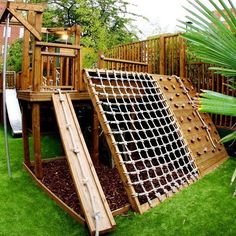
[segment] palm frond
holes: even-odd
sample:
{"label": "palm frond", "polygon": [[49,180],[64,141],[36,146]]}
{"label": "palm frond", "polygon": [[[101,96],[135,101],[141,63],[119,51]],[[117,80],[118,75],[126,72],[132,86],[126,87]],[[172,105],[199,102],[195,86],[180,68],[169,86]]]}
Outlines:
{"label": "palm frond", "polygon": [[226,95],[212,91],[207,90],[203,90],[203,93],[200,94],[199,105],[199,111],[204,112],[206,112],[214,114],[219,114],[223,115],[236,116],[236,98],[231,96]]}
{"label": "palm frond", "polygon": [[[232,10],[225,4],[223,0],[218,0],[218,4],[213,0],[208,0],[215,9],[221,15],[225,22],[224,23],[208,8],[199,0],[188,1],[191,6],[192,6],[193,10],[189,8],[185,7],[186,11],[191,15],[186,17],[189,22],[190,20],[193,24],[190,25],[185,22],[181,21],[179,22],[187,28],[187,32],[182,36],[190,42],[190,50],[201,60],[207,63],[213,64],[217,67],[216,73],[220,73],[226,76],[235,76],[235,72],[231,71],[226,71],[226,69],[232,70],[236,70],[236,21],[235,9],[231,1],[227,0],[232,7]],[[223,69],[218,67],[225,67]]]}
{"label": "palm frond", "polygon": [[236,139],[236,131],[233,131],[233,132],[227,135],[223,138],[221,140],[222,143],[225,143],[233,140],[234,142]]}

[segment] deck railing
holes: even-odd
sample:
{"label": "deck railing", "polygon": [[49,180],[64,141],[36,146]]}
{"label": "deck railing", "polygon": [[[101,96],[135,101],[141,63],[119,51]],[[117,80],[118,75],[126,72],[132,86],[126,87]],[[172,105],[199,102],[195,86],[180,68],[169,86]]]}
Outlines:
{"label": "deck railing", "polygon": [[[17,85],[16,72],[14,71],[7,71],[6,74],[6,88],[8,89],[12,89],[17,87]],[[3,80],[3,74],[4,73],[0,72],[0,89],[2,89],[3,83],[2,84]]]}
{"label": "deck railing", "polygon": [[42,91],[54,90],[58,88],[63,89],[76,90],[80,90],[84,87],[82,79],[81,70],[81,47],[79,46],[65,44],[53,43],[41,42],[37,42],[34,46],[32,51],[29,52],[30,62],[30,66],[27,71],[27,75],[24,79],[22,73],[17,73],[17,81],[21,81],[20,86],[18,86],[18,89],[35,91],[37,92]]}
{"label": "deck railing", "polygon": [[[142,41],[118,46],[108,50],[105,54],[105,58],[107,57],[111,60],[127,60],[138,62],[149,64],[149,72],[154,74],[175,75],[182,77],[187,77],[191,79],[198,92],[202,89],[207,89],[230,95],[235,96],[235,92],[230,90],[230,88],[224,85],[227,84],[227,79],[221,76],[214,74],[214,72],[208,70],[209,65],[201,62],[193,62],[188,57],[186,51],[186,46],[181,34],[175,34],[171,35],[164,35],[152,38]],[[213,121],[218,128],[235,129],[236,118],[229,116],[212,115]],[[130,68],[134,67],[130,64]],[[140,72],[146,72],[145,70]]]}
{"label": "deck railing", "polygon": [[[39,77],[36,72],[33,72],[33,84],[36,91],[38,85],[37,80],[40,79],[40,90],[48,90],[58,88],[72,89],[77,90],[82,85],[81,70],[80,65],[81,67],[81,47],[73,45],[61,44],[53,43],[37,42],[35,46],[35,51],[37,51],[37,48],[40,48],[40,59],[41,69]],[[38,66],[35,64],[36,68]]]}
{"label": "deck railing", "polygon": [[130,60],[126,60],[111,58],[105,57],[102,53],[99,58],[98,66],[100,69],[115,70],[127,71],[142,72],[147,72],[151,73],[151,69],[148,63],[134,61]]}

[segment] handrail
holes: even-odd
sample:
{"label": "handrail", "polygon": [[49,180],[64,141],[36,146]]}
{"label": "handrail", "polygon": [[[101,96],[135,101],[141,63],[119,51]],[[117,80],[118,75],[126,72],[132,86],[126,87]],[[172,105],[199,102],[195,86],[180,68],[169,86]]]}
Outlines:
{"label": "handrail", "polygon": [[100,58],[105,61],[116,62],[120,63],[118,62],[124,63],[133,64],[147,66],[149,65],[147,63],[134,61],[128,60],[118,59],[112,58],[108,58],[103,55],[101,55]]}
{"label": "handrail", "polygon": [[[47,52],[42,51],[41,54],[43,56],[52,56],[67,57],[76,57],[76,55],[74,54],[61,53]],[[31,50],[29,53],[30,55],[34,53],[32,51]]]}
{"label": "handrail", "polygon": [[73,49],[79,50],[83,47],[79,46],[64,44],[56,43],[40,42],[36,42],[36,46],[39,46],[52,47],[62,48]]}

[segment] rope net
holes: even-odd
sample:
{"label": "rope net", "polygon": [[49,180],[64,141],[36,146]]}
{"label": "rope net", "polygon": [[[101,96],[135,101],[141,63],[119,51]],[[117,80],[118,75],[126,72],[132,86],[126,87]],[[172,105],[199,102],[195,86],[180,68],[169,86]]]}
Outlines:
{"label": "rope net", "polygon": [[148,202],[151,206],[152,199],[158,198],[161,202],[168,195],[177,191],[182,185],[190,183],[198,178],[198,171],[191,157],[190,153],[173,116],[156,80],[151,75],[139,73],[132,73],[113,71],[87,71],[87,76],[89,85],[92,89],[94,96],[97,96],[97,105],[100,105],[100,112],[104,122],[110,129],[115,141],[113,144],[118,148],[121,159],[120,163],[123,168],[123,174],[128,176],[128,185],[133,186],[134,192],[134,196],[138,198],[141,204]]}

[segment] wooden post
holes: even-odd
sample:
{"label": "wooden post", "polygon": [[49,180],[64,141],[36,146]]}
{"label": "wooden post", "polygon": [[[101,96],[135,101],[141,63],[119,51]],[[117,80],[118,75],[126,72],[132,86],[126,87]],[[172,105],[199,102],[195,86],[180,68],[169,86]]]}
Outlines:
{"label": "wooden post", "polygon": [[27,103],[26,105],[23,101],[22,106],[22,134],[23,140],[24,156],[24,162],[27,167],[30,167],[30,159],[29,142],[28,130],[27,119]]}
{"label": "wooden post", "polygon": [[151,59],[148,63],[147,68],[147,73],[153,73],[152,68],[152,62]]}
{"label": "wooden post", "polygon": [[[30,33],[26,28],[24,32],[23,47],[22,64],[22,70],[21,85],[21,89],[26,90],[24,89],[28,89],[30,81],[29,78],[29,73],[30,61],[29,52],[30,46],[29,48],[30,38]],[[28,13],[28,21],[30,24],[34,24],[34,12],[30,11]]]}
{"label": "wooden post", "polygon": [[100,69],[104,69],[104,59],[103,61],[104,56],[102,51],[99,51],[98,54],[99,57],[98,62],[98,68]]}
{"label": "wooden post", "polygon": [[[81,91],[85,90],[85,88],[82,76],[82,56],[81,49],[78,49],[76,55],[77,53],[76,59],[75,57],[74,76],[74,89],[77,90]],[[80,36],[81,30],[79,25],[75,25],[74,28],[75,39],[74,43],[77,47],[78,46],[80,45]]]}
{"label": "wooden post", "polygon": [[185,55],[186,57],[185,52],[186,50],[185,45],[185,41],[184,39],[180,37],[180,76],[181,78],[185,78],[186,77],[186,73],[185,60]]}
{"label": "wooden post", "polygon": [[99,122],[96,110],[94,108],[93,110],[93,116],[92,133],[92,155],[91,155],[93,162],[94,165],[97,166],[99,165]]}
{"label": "wooden post", "polygon": [[32,126],[33,142],[34,150],[35,168],[35,174],[38,179],[41,179],[43,175],[42,165],[41,154],[41,150],[40,131],[40,104],[38,103],[33,103],[32,106]]}
{"label": "wooden post", "polygon": [[[40,91],[41,79],[42,79],[41,66],[41,47],[35,45],[37,39],[35,38],[34,37],[33,48],[33,81],[32,88],[33,86],[33,91],[37,92]],[[34,24],[35,28],[38,32],[41,32],[42,24],[42,14],[37,12],[35,16],[35,20]]]}
{"label": "wooden post", "polygon": [[163,36],[161,36],[159,40],[160,40],[159,43],[160,46],[159,47],[160,53],[159,58],[160,74],[163,75],[165,74],[165,37]]}

